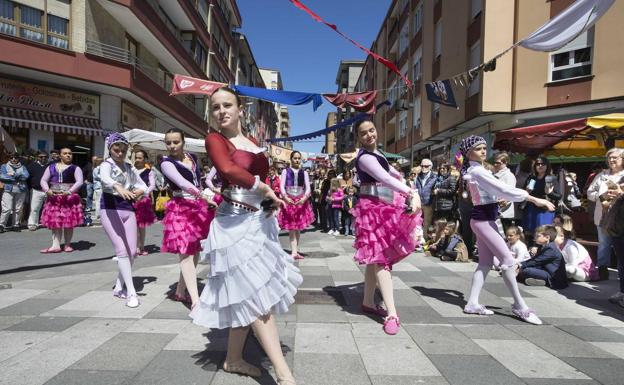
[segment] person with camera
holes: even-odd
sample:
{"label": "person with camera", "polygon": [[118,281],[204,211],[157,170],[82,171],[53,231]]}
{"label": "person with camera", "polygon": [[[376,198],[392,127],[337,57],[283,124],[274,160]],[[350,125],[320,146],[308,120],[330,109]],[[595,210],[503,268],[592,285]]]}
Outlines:
{"label": "person with camera", "polygon": [[[527,179],[525,186],[526,191],[533,197],[543,199],[547,199],[557,206],[558,201],[562,198],[558,182],[556,176],[552,175],[552,167],[549,160],[544,156],[538,156],[533,165],[533,172]],[[528,201],[524,209],[523,226],[527,240],[532,240],[536,228],[540,226],[552,224],[554,219],[555,213],[544,208],[538,206]]]}

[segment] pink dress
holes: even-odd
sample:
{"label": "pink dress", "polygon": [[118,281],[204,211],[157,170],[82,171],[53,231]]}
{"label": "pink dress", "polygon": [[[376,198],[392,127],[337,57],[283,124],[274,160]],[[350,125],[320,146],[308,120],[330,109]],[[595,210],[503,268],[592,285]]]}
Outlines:
{"label": "pink dress", "polygon": [[392,203],[386,202],[374,196],[361,195],[354,209],[350,213],[355,217],[356,239],[353,247],[357,249],[354,259],[361,264],[376,264],[383,265],[385,269],[391,270],[393,265],[413,252],[418,243],[414,235],[414,230],[422,225],[422,219],[421,214],[409,215],[405,212],[405,199],[400,193],[409,194],[410,188],[399,181],[400,175],[389,164],[385,157],[380,154],[361,149],[356,159],[356,170],[362,186],[366,184],[376,184],[388,187],[394,191],[394,198]]}
{"label": "pink dress", "polygon": [[161,164],[161,169],[174,193],[174,197],[166,203],[166,213],[163,222],[164,230],[161,251],[186,255],[193,255],[201,250],[200,242],[207,237],[209,228],[208,219],[208,205],[204,199],[197,197],[200,191],[200,176],[195,155],[189,154],[194,163],[191,170],[181,162],[166,156]]}
{"label": "pink dress", "polygon": [[[287,230],[302,230],[308,227],[315,219],[311,204],[310,199],[306,199],[305,203],[301,204],[286,204],[280,211],[278,215],[278,222],[281,228]],[[295,202],[304,198],[309,198],[311,193],[308,173],[301,169],[297,170],[288,168],[282,171],[280,186],[281,196],[285,197],[287,196]]]}
{"label": "pink dress", "polygon": [[155,177],[153,172],[149,168],[145,168],[142,170],[133,169],[134,171],[148,187],[143,196],[143,198],[133,204],[134,207],[138,228],[145,228],[155,223],[157,219],[152,207],[151,194],[155,188]]}
{"label": "pink dress", "polygon": [[50,188],[54,189],[65,188],[71,193],[68,195],[56,195],[48,196],[44,205],[41,217],[41,223],[50,229],[73,228],[83,224],[84,218],[82,209],[81,200],[77,193],[83,183],[83,175],[81,169],[75,165],[71,164],[66,169],[59,173],[57,167],[57,163],[52,163],[45,171],[41,180],[42,191],[47,192]]}

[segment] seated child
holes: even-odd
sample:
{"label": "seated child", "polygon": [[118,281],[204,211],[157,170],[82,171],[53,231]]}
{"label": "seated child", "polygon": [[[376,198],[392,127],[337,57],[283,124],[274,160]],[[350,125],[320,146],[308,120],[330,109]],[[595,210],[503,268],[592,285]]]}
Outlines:
{"label": "seated child", "polygon": [[437,245],[435,256],[440,258],[443,261],[455,261],[468,262],[468,253],[466,248],[460,235],[456,233],[457,224],[454,222],[449,222],[445,227],[442,237]]}
{"label": "seated child", "polygon": [[598,270],[585,247],[577,242],[573,238],[573,232],[570,230],[566,230],[561,226],[556,226],[557,232],[557,237],[555,241],[563,255],[567,277],[569,280],[583,282],[597,280],[599,277]]}
{"label": "seated child", "polygon": [[427,239],[424,244],[423,247],[424,251],[429,251],[429,247],[433,244],[435,243],[436,230],[434,225],[430,225],[427,230]]}
{"label": "seated child", "polygon": [[519,268],[518,281],[523,282],[527,285],[532,286],[542,286],[547,285],[553,289],[560,289],[568,286],[564,260],[561,252],[554,241],[558,233],[553,225],[544,225],[538,227],[535,231],[534,241],[539,246],[536,255],[532,258],[521,263]]}
{"label": "seated child", "polygon": [[[516,265],[531,258],[531,256],[524,242],[524,236],[522,228],[514,225],[508,227],[506,233],[507,245],[514,259]],[[499,270],[500,262],[495,256],[493,261],[494,265],[493,268],[498,271]]]}
{"label": "seated child", "polygon": [[429,251],[433,257],[437,251],[438,245],[444,234],[445,226],[446,228],[447,223],[446,219],[442,218],[437,220],[434,222],[435,230],[435,235],[431,238],[429,240],[431,243],[429,247]]}

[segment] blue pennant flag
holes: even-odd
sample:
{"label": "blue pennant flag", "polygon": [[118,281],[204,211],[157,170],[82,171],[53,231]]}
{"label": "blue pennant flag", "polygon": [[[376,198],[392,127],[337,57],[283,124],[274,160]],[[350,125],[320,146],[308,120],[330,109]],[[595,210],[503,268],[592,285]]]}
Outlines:
{"label": "blue pennant flag", "polygon": [[453,92],[451,85],[449,80],[443,80],[439,81],[434,81],[434,82],[425,84],[427,95],[427,99],[432,102],[456,108],[458,108]]}

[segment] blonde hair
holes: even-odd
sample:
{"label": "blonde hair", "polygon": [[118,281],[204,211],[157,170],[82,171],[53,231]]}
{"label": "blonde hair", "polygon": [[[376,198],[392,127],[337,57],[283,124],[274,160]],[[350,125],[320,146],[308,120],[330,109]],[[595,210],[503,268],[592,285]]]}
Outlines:
{"label": "blonde hair", "polygon": [[340,182],[338,178],[332,178],[330,182],[330,188],[340,189],[341,185],[340,186]]}

